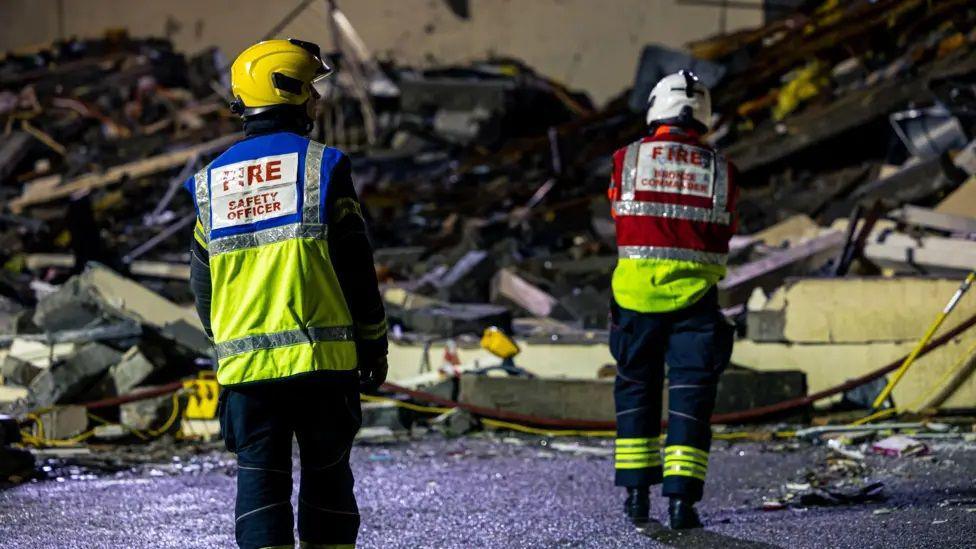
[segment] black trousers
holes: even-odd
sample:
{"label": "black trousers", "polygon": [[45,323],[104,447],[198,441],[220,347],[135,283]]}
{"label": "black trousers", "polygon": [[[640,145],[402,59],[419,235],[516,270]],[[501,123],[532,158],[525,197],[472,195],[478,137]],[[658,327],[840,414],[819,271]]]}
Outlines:
{"label": "black trousers", "polygon": [[226,388],[221,395],[220,421],[226,447],[238,456],[237,495],[235,511],[237,544],[244,549],[294,545],[294,516],[291,502],[292,488],[292,439],[296,437],[300,451],[301,472],[298,500],[298,529],[300,542],[316,545],[350,545],[356,542],[360,520],[353,490],[354,479],[348,462],[353,439],[361,424],[358,382],[355,376],[320,372],[290,379]]}
{"label": "black trousers", "polygon": [[[734,330],[721,313],[717,303],[717,291],[713,289],[696,303],[678,311],[663,313],[642,313],[611,305],[610,349],[618,365],[614,394],[616,410],[617,436],[615,448],[615,484],[627,487],[645,487],[663,482],[662,494],[700,500],[707,471],[711,438],[710,419],[713,411],[719,375],[730,361]],[[668,421],[667,440],[662,454],[660,446],[662,399],[666,363],[668,367]]]}

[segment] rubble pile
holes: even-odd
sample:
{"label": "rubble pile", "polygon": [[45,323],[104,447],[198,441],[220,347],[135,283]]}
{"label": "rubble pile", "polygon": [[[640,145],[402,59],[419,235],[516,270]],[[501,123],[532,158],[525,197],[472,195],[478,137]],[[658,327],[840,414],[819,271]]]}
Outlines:
{"label": "rubble pile", "polygon": [[[768,395],[729,405],[729,413],[823,390],[906,353],[947,297],[947,278],[959,279],[976,265],[976,8],[964,1],[863,0],[817,4],[757,28],[690,44],[688,53],[649,44],[642,53],[632,88],[598,109],[586,97],[510,58],[423,70],[340,51],[331,55],[337,78],[317,104],[313,137],[348,152],[368,222],[392,328],[391,375],[395,380],[421,373],[413,388],[439,380],[431,369],[430,346],[445,339],[444,360],[454,375],[483,371],[493,362],[461,360],[492,325],[519,340],[519,369],[503,356],[502,371],[590,379],[613,374],[605,344],[610,275],[617,258],[606,192],[613,151],[644,134],[644,101],[652,84],[663,75],[690,66],[714,90],[715,128],[705,139],[727,152],[739,167],[740,234],[732,241],[729,275],[720,283],[720,300],[744,337],[736,347],[735,364],[767,373],[799,369],[809,380],[732,368],[745,384],[768,378]],[[9,54],[0,61],[0,201],[0,348],[4,356],[0,402],[26,402],[27,409],[101,400],[193,375],[208,366],[209,346],[190,307],[186,277],[194,208],[179,184],[240,136],[238,123],[227,107],[227,61],[214,49],[188,59],[160,39],[135,39],[114,30],[101,39],[64,41],[30,54]],[[157,429],[174,404],[163,396],[153,405],[108,408],[138,431]],[[947,372],[961,349],[925,358]],[[970,393],[941,392],[939,404],[964,402]],[[912,320],[902,324],[868,321],[889,316]],[[808,324],[796,311],[821,311]],[[849,300],[818,300],[815,290]],[[969,304],[949,324],[958,327]],[[903,391],[920,391],[909,381]]]}

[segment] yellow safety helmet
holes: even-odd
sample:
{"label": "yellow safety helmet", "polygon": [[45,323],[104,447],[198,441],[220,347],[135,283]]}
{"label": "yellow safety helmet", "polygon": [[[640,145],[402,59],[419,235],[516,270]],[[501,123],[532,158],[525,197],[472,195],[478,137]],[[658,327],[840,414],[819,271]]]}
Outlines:
{"label": "yellow safety helmet", "polygon": [[231,86],[234,99],[231,104],[231,111],[243,116],[258,114],[280,105],[302,105],[310,99],[313,88],[321,96],[321,90],[316,88],[333,70],[322,60],[319,46],[313,43],[292,39],[277,39],[260,42],[246,49],[236,58],[231,68]]}

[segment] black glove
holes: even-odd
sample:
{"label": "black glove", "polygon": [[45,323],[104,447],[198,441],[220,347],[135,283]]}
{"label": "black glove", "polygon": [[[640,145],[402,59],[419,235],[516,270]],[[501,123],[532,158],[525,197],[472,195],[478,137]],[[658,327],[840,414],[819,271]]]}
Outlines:
{"label": "black glove", "polygon": [[385,382],[388,371],[388,363],[386,355],[382,355],[372,359],[366,360],[361,360],[359,365],[360,387],[360,391],[367,394],[376,392],[381,385]]}

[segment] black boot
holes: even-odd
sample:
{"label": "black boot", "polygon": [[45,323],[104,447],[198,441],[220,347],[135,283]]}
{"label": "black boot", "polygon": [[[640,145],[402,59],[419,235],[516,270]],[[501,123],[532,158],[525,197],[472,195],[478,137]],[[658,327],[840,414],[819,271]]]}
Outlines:
{"label": "black boot", "polygon": [[627,498],[625,501],[625,513],[630,520],[636,525],[642,525],[647,523],[649,519],[650,504],[649,501],[649,489],[645,487],[643,488],[627,488]]}
{"label": "black boot", "polygon": [[671,530],[700,528],[703,526],[695,509],[693,501],[676,497],[671,497],[669,503],[669,517]]}

